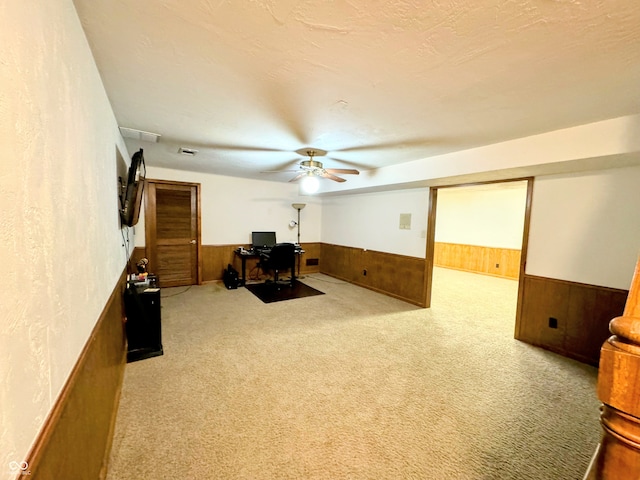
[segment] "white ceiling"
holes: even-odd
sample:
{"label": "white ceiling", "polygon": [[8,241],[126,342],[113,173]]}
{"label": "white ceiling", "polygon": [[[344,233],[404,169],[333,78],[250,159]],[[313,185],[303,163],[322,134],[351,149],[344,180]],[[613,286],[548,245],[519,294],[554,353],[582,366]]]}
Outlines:
{"label": "white ceiling", "polygon": [[[119,125],[163,135],[157,144],[127,140],[130,153],[143,146],[148,165],[286,182],[295,175],[262,172],[294,168],[303,157],[294,152],[303,147],[326,149],[325,167],[370,169],[640,112],[640,6],[637,0],[127,0],[74,0],[102,77]],[[180,146],[199,150],[195,158],[177,154]]]}

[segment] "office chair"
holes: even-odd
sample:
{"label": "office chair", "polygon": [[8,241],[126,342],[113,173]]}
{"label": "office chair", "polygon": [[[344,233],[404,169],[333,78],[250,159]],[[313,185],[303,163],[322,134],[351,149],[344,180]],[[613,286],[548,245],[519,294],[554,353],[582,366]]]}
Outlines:
{"label": "office chair", "polygon": [[[273,283],[277,286],[286,285],[293,286],[295,278],[295,245],[292,243],[278,243],[272,247],[270,251],[265,253],[260,253],[260,263],[263,271],[268,271],[270,270],[274,272],[274,278]],[[285,271],[290,268],[291,276],[290,281],[280,281],[279,274],[283,271]]]}

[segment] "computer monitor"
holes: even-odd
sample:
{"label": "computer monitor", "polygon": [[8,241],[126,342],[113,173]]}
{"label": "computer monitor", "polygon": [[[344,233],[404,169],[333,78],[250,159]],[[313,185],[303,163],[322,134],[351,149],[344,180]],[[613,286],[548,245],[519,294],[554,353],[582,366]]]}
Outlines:
{"label": "computer monitor", "polygon": [[252,234],[252,248],[269,248],[273,247],[276,243],[276,232],[257,232],[253,231]]}

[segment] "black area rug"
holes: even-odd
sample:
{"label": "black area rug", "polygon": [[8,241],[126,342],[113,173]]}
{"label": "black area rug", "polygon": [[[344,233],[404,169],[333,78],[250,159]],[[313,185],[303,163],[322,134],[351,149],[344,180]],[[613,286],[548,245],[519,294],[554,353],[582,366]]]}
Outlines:
{"label": "black area rug", "polygon": [[324,294],[324,293],[296,280],[291,288],[289,285],[279,285],[279,289],[272,283],[266,283],[246,284],[245,287],[261,300],[265,303],[269,303]]}

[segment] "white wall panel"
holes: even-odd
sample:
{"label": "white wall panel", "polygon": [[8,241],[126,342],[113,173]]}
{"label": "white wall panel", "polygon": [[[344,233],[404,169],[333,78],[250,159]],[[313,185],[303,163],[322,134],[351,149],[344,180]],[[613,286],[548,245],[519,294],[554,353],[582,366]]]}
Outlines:
{"label": "white wall panel", "polygon": [[[251,243],[251,231],[275,231],[278,242],[297,242],[297,228],[289,227],[290,220],[297,220],[297,210],[292,207],[292,203],[306,203],[305,208],[301,212],[301,242],[319,242],[321,234],[321,201],[319,197],[299,196],[297,184],[245,179],[153,167],[147,166],[147,178],[198,183],[201,183],[202,233],[202,245],[213,245]],[[136,227],[136,246],[145,246],[144,219]]]}
{"label": "white wall panel", "polygon": [[526,181],[520,181],[487,185],[438,189],[438,195],[435,240],[441,242],[501,248],[518,249],[522,247],[527,185]]}
{"label": "white wall panel", "polygon": [[22,461],[37,435],[64,385],[125,266],[127,229],[121,232],[119,222],[117,180],[117,149],[122,150],[122,158],[128,157],[112,111],[72,2],[68,0],[52,2],[28,2],[10,0],[2,5],[3,22],[0,31],[0,137],[2,145],[0,167],[0,265],[3,280],[0,302],[0,467],[3,473],[11,461]]}
{"label": "white wall panel", "polygon": [[[348,195],[324,198],[322,213],[322,242],[362,248],[423,258],[425,257],[428,202],[428,188],[401,190],[366,194]],[[411,230],[399,229],[400,214],[411,214]]]}
{"label": "white wall panel", "polygon": [[534,186],[531,227],[526,273],[536,275],[614,288],[629,289],[635,265],[640,249],[640,166],[569,175],[558,175],[536,178]]}

